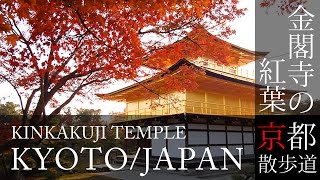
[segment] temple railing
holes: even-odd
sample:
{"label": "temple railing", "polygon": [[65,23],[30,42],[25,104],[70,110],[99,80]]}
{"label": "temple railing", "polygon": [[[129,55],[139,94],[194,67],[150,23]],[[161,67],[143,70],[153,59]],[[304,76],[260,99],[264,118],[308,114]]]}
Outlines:
{"label": "temple railing", "polygon": [[255,82],[255,71],[253,70],[244,69],[236,66],[230,66],[220,65],[211,61],[201,60],[200,60],[192,62],[196,65],[204,68],[210,71],[230,77],[246,81],[251,82]]}
{"label": "temple railing", "polygon": [[255,111],[254,108],[224,104],[213,103],[185,100],[175,104],[165,104],[158,107],[154,109],[148,108],[144,108],[127,111],[120,115],[126,118],[126,120],[130,120],[150,118],[151,117],[171,115],[184,113],[199,114],[207,115],[228,116],[253,116]]}

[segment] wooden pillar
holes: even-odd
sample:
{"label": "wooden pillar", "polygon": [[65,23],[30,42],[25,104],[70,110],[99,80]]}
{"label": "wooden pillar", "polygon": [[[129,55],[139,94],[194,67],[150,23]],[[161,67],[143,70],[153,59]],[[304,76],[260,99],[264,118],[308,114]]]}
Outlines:
{"label": "wooden pillar", "polygon": [[242,109],[241,98],[239,98],[239,115],[242,115],[242,111],[241,113]]}
{"label": "wooden pillar", "polygon": [[205,94],[205,100],[204,109],[205,109],[204,113],[208,114],[208,109],[207,111],[208,107],[208,103],[207,96],[207,92],[205,92],[204,96]]}
{"label": "wooden pillar", "polygon": [[225,96],[223,96],[223,114],[226,115],[226,103]]}

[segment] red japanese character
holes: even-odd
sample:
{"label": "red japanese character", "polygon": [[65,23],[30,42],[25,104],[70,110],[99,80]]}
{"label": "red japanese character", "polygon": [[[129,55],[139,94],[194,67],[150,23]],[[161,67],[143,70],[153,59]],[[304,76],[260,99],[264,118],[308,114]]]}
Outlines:
{"label": "red japanese character", "polygon": [[274,143],[279,144],[280,148],[284,149],[285,147],[281,142],[282,129],[286,128],[285,127],[284,125],[278,126],[274,126],[273,123],[275,122],[270,122],[269,126],[258,126],[259,129],[262,129],[262,144],[257,148],[259,149],[264,147],[267,146],[266,149],[271,151],[272,149],[273,151]]}

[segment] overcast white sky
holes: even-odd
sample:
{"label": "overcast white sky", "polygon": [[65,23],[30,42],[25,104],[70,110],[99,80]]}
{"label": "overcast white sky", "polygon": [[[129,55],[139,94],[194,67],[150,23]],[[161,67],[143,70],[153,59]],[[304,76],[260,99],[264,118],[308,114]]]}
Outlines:
{"label": "overcast white sky", "polygon": [[[228,39],[226,40],[232,43],[247,49],[254,50],[255,44],[255,1],[242,0],[239,5],[248,9],[245,16],[237,19],[232,23],[233,28],[236,29],[237,33]],[[85,102],[72,101],[69,105],[69,107],[76,108],[84,108],[97,109],[101,109],[103,115],[107,115],[111,112],[120,112],[124,110],[125,106],[123,103],[114,102],[106,101],[102,101],[97,98],[91,103],[84,101]],[[13,88],[7,83],[0,84],[1,89],[0,98],[0,103],[3,103],[7,101],[12,101],[19,104],[18,98]],[[104,92],[109,92],[126,86],[126,83],[121,82],[113,85],[105,90]],[[253,67],[255,66],[250,66]]]}

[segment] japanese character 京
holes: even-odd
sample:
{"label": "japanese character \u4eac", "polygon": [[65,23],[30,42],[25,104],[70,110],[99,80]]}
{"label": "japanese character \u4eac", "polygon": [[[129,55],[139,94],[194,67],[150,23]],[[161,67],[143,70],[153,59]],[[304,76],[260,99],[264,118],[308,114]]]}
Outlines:
{"label": "japanese character \u4eac", "polygon": [[258,126],[259,129],[262,129],[262,144],[257,148],[260,149],[264,147],[268,150],[273,150],[274,146],[274,144],[276,144],[282,149],[286,148],[285,147],[281,141],[282,137],[282,129],[286,128],[285,127],[284,125],[278,126],[274,126],[274,122],[270,122],[269,126]]}

